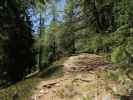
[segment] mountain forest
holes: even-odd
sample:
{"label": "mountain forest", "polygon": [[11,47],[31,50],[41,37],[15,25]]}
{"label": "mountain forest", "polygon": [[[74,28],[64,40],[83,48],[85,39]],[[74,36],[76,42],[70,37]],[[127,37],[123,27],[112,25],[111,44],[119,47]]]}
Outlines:
{"label": "mountain forest", "polygon": [[0,0],[0,100],[133,100],[133,0]]}

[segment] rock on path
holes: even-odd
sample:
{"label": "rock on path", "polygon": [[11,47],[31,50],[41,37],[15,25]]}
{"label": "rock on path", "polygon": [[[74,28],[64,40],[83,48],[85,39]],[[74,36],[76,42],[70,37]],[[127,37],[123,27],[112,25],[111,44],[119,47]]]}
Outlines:
{"label": "rock on path", "polygon": [[[104,94],[103,90],[105,90],[104,87],[104,81],[98,80],[96,75],[95,73],[95,69],[101,68],[112,67],[103,57],[93,54],[88,54],[84,53],[79,55],[69,57],[64,63],[63,62],[64,68],[65,75],[60,78],[52,80],[44,81],[40,82],[35,89],[35,90],[33,93],[32,100],[83,100],[83,98],[86,98],[90,100],[96,100],[94,99],[98,97],[96,96],[100,96],[99,98],[101,98],[101,95],[103,95],[103,94],[108,96],[108,94]],[[97,88],[101,88],[100,92],[98,93],[102,92],[100,93],[102,94],[97,94]],[[101,86],[97,87],[98,82]],[[73,72],[75,72],[78,74],[73,74]],[[96,99],[98,100],[102,100],[103,99]],[[112,100],[116,100],[114,99],[109,99]],[[83,72],[87,72],[88,73],[85,73]],[[88,96],[89,94],[89,98]],[[89,99],[90,98],[92,99]]]}

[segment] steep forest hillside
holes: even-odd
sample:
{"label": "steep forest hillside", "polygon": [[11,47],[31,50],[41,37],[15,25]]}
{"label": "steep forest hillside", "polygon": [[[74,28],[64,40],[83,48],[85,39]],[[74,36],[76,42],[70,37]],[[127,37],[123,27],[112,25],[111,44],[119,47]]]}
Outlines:
{"label": "steep forest hillside", "polygon": [[0,100],[29,100],[29,98],[37,100],[50,100],[51,96],[53,100],[122,100],[133,100],[133,5],[133,0],[25,0],[0,0]]}
{"label": "steep forest hillside", "polygon": [[119,76],[117,73],[118,71],[116,67],[117,65],[112,64],[108,62],[101,56],[96,55],[94,54],[90,54],[84,53],[82,54],[81,54],[69,57],[62,61],[59,60],[59,61],[53,64],[59,67],[59,68],[63,67],[64,71],[63,69],[64,74],[62,76],[55,79],[45,80],[40,82],[36,87],[33,92],[33,95],[30,97],[34,100],[107,100],[132,100],[133,96],[129,96],[128,98],[128,93],[130,93],[130,86],[132,86],[132,81],[127,79],[128,78],[124,75]]}

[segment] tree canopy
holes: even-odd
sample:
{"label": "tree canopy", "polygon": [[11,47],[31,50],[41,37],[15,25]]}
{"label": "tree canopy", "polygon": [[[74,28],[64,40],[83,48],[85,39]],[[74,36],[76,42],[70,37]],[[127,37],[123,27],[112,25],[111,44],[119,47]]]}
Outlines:
{"label": "tree canopy", "polygon": [[[59,4],[62,0],[7,0],[1,0],[0,3],[0,48],[0,70],[1,74],[0,75],[2,79],[5,79],[11,82],[16,82],[24,78],[28,74],[37,69],[44,69],[50,65],[54,61],[58,59],[63,56],[67,56],[72,54],[85,52],[90,53],[99,53],[97,54],[103,53],[108,55],[110,61],[114,63],[125,64],[127,68],[131,68],[133,61],[133,11],[132,13],[133,7],[132,8],[133,0],[114,0],[116,1],[110,0],[68,0],[64,1],[64,7],[59,8]],[[37,27],[37,31],[33,31],[35,30],[34,25]],[[31,17],[31,9],[33,13]],[[34,23],[33,19],[36,20]]]}

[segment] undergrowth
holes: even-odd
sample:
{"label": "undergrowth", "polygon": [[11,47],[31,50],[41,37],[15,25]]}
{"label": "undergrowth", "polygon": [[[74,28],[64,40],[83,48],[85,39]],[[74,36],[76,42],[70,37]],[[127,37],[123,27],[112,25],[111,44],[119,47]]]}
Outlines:
{"label": "undergrowth", "polygon": [[0,90],[0,100],[14,100],[13,98],[15,98],[15,100],[26,100],[30,100],[28,99],[32,94],[32,90],[34,87],[40,80],[39,78],[33,77],[35,78],[30,78],[17,83],[10,86],[6,88]]}

